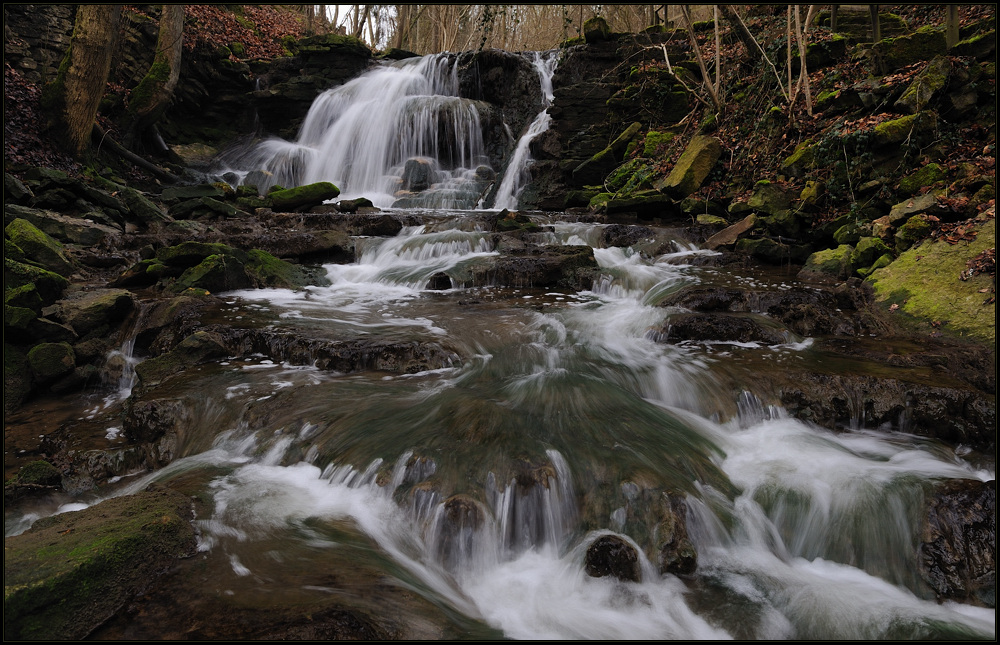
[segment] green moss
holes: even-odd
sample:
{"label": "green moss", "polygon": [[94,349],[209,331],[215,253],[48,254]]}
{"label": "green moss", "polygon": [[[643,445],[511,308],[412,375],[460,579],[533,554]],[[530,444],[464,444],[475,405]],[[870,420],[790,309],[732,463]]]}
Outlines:
{"label": "green moss", "polygon": [[17,484],[50,485],[58,484],[61,479],[61,473],[49,462],[42,460],[37,460],[24,465],[20,469],[15,477]]}
{"label": "green moss", "polygon": [[874,128],[875,142],[880,145],[885,145],[902,143],[915,133],[920,133],[929,131],[936,127],[937,119],[933,113],[925,111],[917,114],[907,116],[897,119],[883,122]]}
{"label": "green moss", "polygon": [[671,132],[651,131],[647,132],[643,146],[642,156],[647,157],[651,157],[655,156],[661,152],[662,147],[670,143],[676,137],[675,133]]}
{"label": "green moss", "polygon": [[581,36],[570,38],[560,43],[559,48],[568,48],[576,45],[580,45],[585,43],[585,39]]}
{"label": "green moss", "polygon": [[236,41],[229,44],[229,48],[232,54],[239,58],[244,58],[246,54],[246,50],[245,45],[241,42]]}
{"label": "green moss", "polygon": [[995,248],[995,219],[979,224],[977,237],[970,244],[952,245],[944,241],[927,240],[903,253],[889,266],[873,272],[867,279],[874,287],[877,302],[886,307],[898,304],[895,314],[919,326],[934,322],[936,331],[959,336],[969,336],[995,344],[996,303],[987,304],[989,292],[993,287],[993,277],[986,274],[976,275],[962,281],[960,277],[970,259],[989,249]]}
{"label": "green moss", "polygon": [[923,215],[916,215],[907,220],[897,231],[895,235],[895,244],[897,252],[902,252],[910,248],[917,242],[927,237],[931,231],[931,225]]}
{"label": "green moss", "polygon": [[918,192],[921,188],[935,184],[936,182],[943,181],[946,177],[945,169],[940,165],[936,163],[929,163],[910,175],[900,180],[898,188],[901,195],[912,195]]}
{"label": "green moss", "polygon": [[166,83],[170,75],[170,65],[164,59],[153,63],[145,77],[140,82],[131,92],[129,103],[129,111],[134,114],[141,112],[149,107],[157,90]]}

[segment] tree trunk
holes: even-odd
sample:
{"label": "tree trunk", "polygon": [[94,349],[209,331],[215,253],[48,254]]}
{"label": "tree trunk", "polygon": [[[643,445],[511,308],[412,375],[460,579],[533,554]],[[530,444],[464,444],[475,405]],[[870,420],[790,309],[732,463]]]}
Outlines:
{"label": "tree trunk", "polygon": [[946,45],[949,49],[959,42],[959,24],[958,5],[949,4],[947,8],[946,31]]}
{"label": "tree trunk", "polygon": [[869,8],[873,38],[872,42],[877,44],[881,39],[881,34],[879,12],[878,5],[869,5]]}
{"label": "tree trunk", "polygon": [[732,6],[728,5],[721,5],[720,10],[726,20],[735,31],[736,34],[743,44],[749,56],[756,61],[761,60],[763,55],[759,44],[749,31]]}
{"label": "tree trunk", "polygon": [[78,5],[71,43],[56,79],[46,87],[42,97],[43,107],[49,115],[50,126],[66,138],[68,150],[76,157],[81,157],[88,147],[99,104],[104,92],[119,28],[121,5]]}
{"label": "tree trunk", "polygon": [[183,39],[184,5],[167,4],[162,6],[157,44],[153,62],[145,77],[131,93],[127,123],[125,129],[125,146],[135,149],[140,137],[153,128],[169,106],[180,75]]}

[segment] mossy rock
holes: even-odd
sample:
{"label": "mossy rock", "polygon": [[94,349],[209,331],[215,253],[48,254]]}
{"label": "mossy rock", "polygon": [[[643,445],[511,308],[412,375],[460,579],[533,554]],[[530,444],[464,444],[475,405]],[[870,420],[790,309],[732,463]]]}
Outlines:
{"label": "mossy rock", "polygon": [[610,39],[611,33],[609,26],[605,19],[599,16],[595,16],[585,21],[583,27],[583,37],[587,43],[593,43],[606,41]]}
{"label": "mossy rock", "polygon": [[20,218],[16,218],[5,227],[5,235],[29,259],[46,269],[63,276],[69,276],[74,270],[74,266],[65,255],[63,245],[59,242],[43,232],[26,220]]}
{"label": "mossy rock", "polygon": [[929,236],[931,230],[931,226],[925,216],[917,215],[906,221],[897,231],[894,236],[896,251],[900,253],[907,250],[919,241]]}
{"label": "mossy rock", "polygon": [[879,73],[888,74],[919,61],[931,60],[936,56],[947,54],[946,34],[943,28],[926,26],[919,29],[914,33],[896,38],[886,38],[872,46]]}
{"label": "mossy rock", "polygon": [[768,238],[743,238],[736,241],[735,252],[749,255],[755,259],[772,265],[803,264],[811,253],[811,249],[805,245],[794,245],[784,244]]}
{"label": "mossy rock", "polygon": [[907,196],[915,194],[922,188],[926,186],[931,186],[937,182],[945,180],[946,176],[945,169],[940,165],[936,163],[929,163],[915,172],[900,180],[898,187],[898,193],[903,196]]}
{"label": "mossy rock", "polygon": [[57,468],[47,461],[41,460],[36,460],[22,466],[15,477],[16,483],[23,484],[49,486],[58,484],[61,480],[61,473]]}
{"label": "mossy rock", "polygon": [[851,266],[857,271],[861,269],[867,269],[871,267],[880,256],[887,254],[891,254],[892,251],[881,239],[873,237],[861,237],[857,243],[851,257]]}
{"label": "mossy rock", "polygon": [[676,135],[672,132],[662,132],[653,130],[646,133],[643,145],[642,156],[648,158],[653,157],[660,151],[661,147],[666,146],[669,142],[673,140]]}
{"label": "mossy rock", "polygon": [[228,356],[230,352],[220,336],[212,331],[200,330],[188,336],[169,351],[136,364],[136,373],[143,387],[148,388],[159,384],[172,375],[199,364]]}
{"label": "mossy rock", "polygon": [[655,188],[673,197],[682,198],[691,194],[698,190],[716,164],[722,153],[721,143],[714,137],[699,135],[695,135],[667,177],[654,183]]}
{"label": "mossy rock", "polygon": [[953,64],[944,56],[936,56],[913,80],[901,97],[895,102],[894,106],[899,112],[911,114],[915,114],[925,109],[932,99],[947,86]]}
{"label": "mossy rock", "polygon": [[877,146],[900,145],[914,134],[920,134],[933,131],[937,125],[937,117],[933,112],[923,111],[916,114],[884,122],[874,127],[874,141]]}
{"label": "mossy rock", "polygon": [[775,215],[785,212],[789,209],[793,199],[798,196],[795,192],[778,184],[763,180],[756,183],[753,193],[747,202],[755,211]]}
{"label": "mossy rock", "polygon": [[176,559],[193,555],[198,547],[191,522],[191,503],[187,495],[161,488],[110,499],[82,511],[64,513],[39,520],[25,533],[5,539],[5,570],[4,637],[13,640],[81,640],[113,615],[139,592],[149,587],[156,576],[167,570]]}
{"label": "mossy rock", "polygon": [[66,278],[56,273],[38,267],[4,258],[4,284],[5,290],[26,285],[33,284],[44,305],[49,305],[59,299],[69,284]]}
{"label": "mossy rock", "polygon": [[268,196],[272,203],[274,209],[280,211],[290,211],[300,208],[317,206],[327,200],[336,198],[340,193],[339,188],[330,182],[318,182],[294,188],[286,189],[269,192]]}
{"label": "mossy rock", "polygon": [[27,354],[28,363],[34,378],[40,382],[50,382],[73,371],[75,367],[75,357],[71,344],[64,342],[58,343],[41,343],[31,348]]}
{"label": "mossy rock", "polygon": [[795,177],[802,177],[811,170],[816,167],[816,148],[810,139],[796,147],[795,151],[781,163],[780,169],[781,173],[787,175]]}
{"label": "mossy rock", "polygon": [[830,278],[841,280],[848,278],[850,274],[850,260],[855,247],[846,244],[842,244],[833,249],[826,249],[812,253],[807,259],[799,275],[799,279],[822,278]]}
{"label": "mossy rock", "polygon": [[226,244],[189,241],[173,246],[159,249],[156,254],[156,259],[166,265],[176,267],[190,267],[198,264],[209,256],[219,254],[231,254],[236,251]]}
{"label": "mossy rock", "polygon": [[[995,345],[996,310],[995,302],[989,303],[989,293],[993,288],[993,276],[981,274],[961,279],[969,260],[987,250],[995,248],[995,219],[978,224],[978,234],[971,243],[953,245],[943,241],[927,240],[903,253],[889,266],[873,272],[868,278],[875,291],[876,301],[886,307],[898,304],[897,314],[922,328],[956,336],[971,337]],[[924,326],[929,323],[936,323],[932,329]]]}
{"label": "mossy rock", "polygon": [[160,196],[161,200],[165,202],[172,203],[207,197],[219,199],[224,197],[224,193],[216,184],[199,184],[195,185],[168,187],[163,190]]}
{"label": "mossy rock", "polygon": [[7,342],[8,338],[6,334],[3,346],[4,380],[4,411],[6,415],[17,409],[29,395],[33,386],[33,382],[30,368],[25,352],[19,347]]}
{"label": "mossy rock", "polygon": [[863,278],[866,277],[876,270],[887,267],[892,263],[894,256],[890,253],[886,253],[879,257],[870,267],[858,269],[857,273]]}

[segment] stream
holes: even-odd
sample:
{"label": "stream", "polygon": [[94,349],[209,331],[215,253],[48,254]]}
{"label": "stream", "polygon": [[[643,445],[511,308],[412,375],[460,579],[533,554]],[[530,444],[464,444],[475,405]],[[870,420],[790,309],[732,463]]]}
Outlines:
{"label": "stream", "polygon": [[[357,238],[355,263],[323,265],[331,285],[298,290],[260,289],[217,294],[213,322],[331,340],[365,339],[443,348],[452,357],[445,367],[411,373],[379,369],[345,373],[253,355],[232,356],[193,367],[157,386],[156,397],[182,401],[192,420],[180,434],[175,459],[163,469],[126,476],[96,496],[25,505],[5,514],[7,535],[23,531],[35,517],[79,508],[160,482],[196,497],[199,555],[147,596],[142,613],[115,618],[92,638],[162,638],[198,603],[266,610],[270,606],[336,602],[407,626],[406,637],[461,639],[995,639],[995,610],[936,600],[918,575],[917,550],[923,500],[936,484],[951,479],[994,480],[994,465],[971,462],[936,440],[864,426],[836,432],[797,420],[758,395],[754,372],[817,361],[812,338],[789,337],[785,343],[663,342],[659,332],[679,308],[661,305],[668,296],[694,284],[787,290],[792,280],[774,273],[730,270],[695,261],[710,253],[677,238],[618,247],[601,244],[603,223],[571,223],[547,213],[528,213],[546,244],[592,246],[602,276],[584,291],[480,284],[468,277],[499,253],[476,223],[478,186],[436,210],[400,210],[422,222],[388,238]],[[379,160],[348,155],[341,136],[336,155],[318,153],[326,143],[270,143],[298,163],[307,180],[345,182],[344,195],[364,195],[394,214],[387,176],[398,176],[406,159],[430,154],[425,148],[387,153]],[[609,535],[634,548],[639,576],[635,581],[587,575],[587,549]],[[108,446],[121,445],[113,415],[136,383],[125,378],[112,395],[92,392],[80,402],[80,414],[92,414]],[[697,558],[697,574],[663,572],[656,554],[679,518]],[[325,95],[326,130],[310,119],[304,129],[317,141],[334,141],[341,126],[363,135],[359,112]],[[461,179],[480,162],[479,143],[455,128],[453,161],[439,182]],[[439,101],[449,112],[466,114],[464,101]],[[365,86],[347,84],[345,91],[364,96]],[[319,160],[309,166],[304,146]],[[352,172],[367,178],[352,186]]]}

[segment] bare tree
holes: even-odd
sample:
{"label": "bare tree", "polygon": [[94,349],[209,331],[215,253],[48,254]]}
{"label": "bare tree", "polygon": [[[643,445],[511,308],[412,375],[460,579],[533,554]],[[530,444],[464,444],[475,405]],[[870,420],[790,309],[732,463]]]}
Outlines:
{"label": "bare tree", "polygon": [[143,133],[153,128],[169,106],[180,75],[183,39],[184,5],[167,4],[162,7],[157,43],[152,65],[146,75],[132,91],[126,120],[124,144],[133,150]]}

